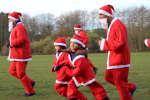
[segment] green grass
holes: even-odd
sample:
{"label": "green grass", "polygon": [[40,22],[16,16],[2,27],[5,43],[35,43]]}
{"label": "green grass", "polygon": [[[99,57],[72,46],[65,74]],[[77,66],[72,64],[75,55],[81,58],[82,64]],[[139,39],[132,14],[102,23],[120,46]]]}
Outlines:
{"label": "green grass", "polygon": [[[7,56],[0,56],[0,100],[66,100],[66,98],[59,96],[55,90],[54,85],[55,83],[56,73],[52,73],[51,70],[52,64],[54,59],[54,55],[33,55],[33,60],[28,62],[27,70],[26,71],[28,76],[36,81],[36,84],[34,88],[36,92],[36,96],[30,97],[21,97],[25,92],[25,91],[19,80],[9,74],[9,67],[11,63],[12,62],[7,61]],[[150,98],[150,52],[142,52],[138,53],[131,53],[131,65],[129,75],[129,79],[128,77],[129,82],[132,82],[137,84],[137,89],[135,92],[133,99],[136,100],[149,100]],[[105,53],[96,53],[94,54],[89,54],[89,58],[93,63],[95,66],[99,68],[99,70],[96,76],[96,80],[103,85],[110,99],[111,100],[120,100],[120,97],[118,92],[117,91],[116,87],[106,82],[104,79],[105,70],[106,66],[107,54]],[[88,97],[88,100],[95,100],[92,94],[88,88],[83,86],[82,86],[78,89],[83,92],[84,95]]]}

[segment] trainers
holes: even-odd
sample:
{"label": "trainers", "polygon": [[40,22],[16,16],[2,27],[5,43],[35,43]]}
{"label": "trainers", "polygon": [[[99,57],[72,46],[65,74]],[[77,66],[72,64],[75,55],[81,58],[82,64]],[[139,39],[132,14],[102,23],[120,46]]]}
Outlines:
{"label": "trainers", "polygon": [[137,87],[137,85],[134,90],[130,93],[131,97],[133,97],[133,95]]}
{"label": "trainers", "polygon": [[101,100],[109,100],[108,96],[105,98]]}
{"label": "trainers", "polygon": [[36,83],[34,80],[32,83],[32,87],[34,87]]}
{"label": "trainers", "polygon": [[22,96],[26,97],[30,96],[34,96],[36,94],[34,93],[26,93],[23,95]]}

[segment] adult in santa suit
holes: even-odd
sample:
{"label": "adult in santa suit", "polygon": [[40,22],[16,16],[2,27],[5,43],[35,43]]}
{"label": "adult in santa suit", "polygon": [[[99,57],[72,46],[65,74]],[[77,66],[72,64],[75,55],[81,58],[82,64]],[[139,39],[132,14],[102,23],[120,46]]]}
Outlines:
{"label": "adult in santa suit", "polygon": [[28,35],[26,29],[21,22],[20,18],[21,14],[22,13],[16,12],[13,12],[8,15],[9,20],[9,32],[11,32],[9,39],[7,42],[7,47],[9,47],[9,53],[8,60],[11,61],[12,61],[10,66],[9,73],[13,76],[19,79],[21,82],[26,91],[27,92],[23,95],[21,96],[31,96],[35,95],[35,91],[34,91],[33,87],[35,84],[35,82],[26,75],[26,70],[27,64],[29,60],[32,60],[32,58],[30,44],[28,37]]}
{"label": "adult in santa suit", "polygon": [[[89,40],[87,35],[84,30],[81,29],[81,25],[78,25],[78,24],[74,26],[75,34],[79,36],[83,39],[83,42],[82,46],[84,49],[88,49],[87,45]],[[98,68],[96,68],[93,64],[88,58],[87,56],[87,59],[90,65],[93,69],[94,74],[96,74],[98,70]]]}
{"label": "adult in santa suit", "polygon": [[122,100],[133,100],[132,97],[134,92],[136,88],[136,85],[132,83],[128,83],[128,77],[130,62],[130,54],[129,47],[127,41],[128,40],[127,36],[127,32],[126,27],[119,19],[115,18],[112,17],[112,9],[114,10],[113,6],[111,5],[105,5],[99,9],[99,16],[101,24],[103,29],[107,29],[107,39],[101,38],[103,39],[99,41],[100,49],[101,51],[105,51],[108,52],[107,65],[106,71],[105,74],[105,80],[110,83],[114,85],[115,85],[119,92],[121,99]]}
{"label": "adult in santa suit", "polygon": [[150,47],[150,37],[149,39],[145,39],[144,42],[146,46]]}
{"label": "adult in santa suit", "polygon": [[72,63],[74,70],[73,69],[72,74],[73,78],[69,81],[68,85],[67,98],[69,98],[69,100],[87,100],[87,98],[81,93],[83,92],[78,91],[77,88],[78,88],[82,85],[87,86],[91,91],[96,99],[97,100],[109,100],[109,97],[108,99],[107,94],[105,90],[102,85],[98,83],[95,79],[95,76],[85,56],[86,54],[87,53],[83,54],[80,54],[76,55],[76,53],[82,51],[80,50],[84,50],[81,47],[83,42],[82,38],[78,37],[80,36],[75,35],[71,40],[71,41],[70,45],[71,51],[69,51],[70,56],[69,57],[71,63]]}

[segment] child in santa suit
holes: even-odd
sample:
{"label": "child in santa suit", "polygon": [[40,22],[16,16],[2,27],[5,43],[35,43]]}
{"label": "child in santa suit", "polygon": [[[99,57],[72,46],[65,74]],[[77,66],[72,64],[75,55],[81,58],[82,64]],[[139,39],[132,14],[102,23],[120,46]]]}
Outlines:
{"label": "child in santa suit", "polygon": [[[69,60],[68,53],[69,52],[62,52],[62,49],[66,49],[67,45],[66,44],[65,37],[58,37],[54,43],[56,51],[56,53],[54,61],[52,68],[52,72],[56,72],[57,76],[55,85],[55,89],[58,93],[59,94],[62,96],[66,96],[67,98],[67,87],[68,89],[67,85],[69,81],[70,81],[72,77],[69,75],[71,70],[72,70],[73,67],[71,67],[72,65]],[[69,74],[68,72],[69,70]]]}
{"label": "child in santa suit", "polygon": [[73,68],[74,69],[72,73],[73,78],[69,81],[68,85],[67,98],[70,100],[87,100],[87,98],[82,94],[83,93],[79,91],[76,89],[82,85],[87,86],[91,91],[96,99],[97,100],[109,100],[109,98],[108,98],[105,90],[102,85],[98,83],[95,79],[95,76],[91,68],[89,63],[88,62],[88,61],[85,56],[85,54],[76,55],[77,52],[83,50],[82,48],[83,40],[82,38],[76,35],[71,39],[71,41],[70,45],[71,51],[69,51],[70,59],[71,64],[72,62]]}
{"label": "child in santa suit", "polygon": [[[78,25],[78,24],[74,26],[75,34],[81,37],[83,40],[82,48],[87,49],[88,49],[87,45],[89,40],[88,39],[87,35],[84,30],[81,30],[81,25]],[[96,74],[98,70],[92,63],[87,57],[87,59],[90,65],[93,69],[94,74]]]}
{"label": "child in santa suit", "polygon": [[145,39],[145,41],[144,41],[146,46],[150,47],[150,37],[149,39]]}
{"label": "child in santa suit", "polygon": [[9,20],[9,32],[11,32],[9,39],[7,42],[7,47],[9,47],[9,55],[7,60],[12,61],[10,66],[9,73],[13,76],[19,79],[21,82],[26,91],[27,92],[23,95],[21,95],[26,97],[35,95],[35,91],[34,91],[33,87],[35,84],[35,82],[26,75],[26,70],[27,64],[29,60],[32,60],[31,50],[30,46],[30,42],[28,38],[28,34],[25,27],[24,26],[21,22],[20,17],[22,14],[18,12],[13,12],[8,15]]}
{"label": "child in santa suit", "polygon": [[111,5],[105,5],[99,9],[99,16],[102,28],[105,29],[107,29],[107,39],[101,38],[103,39],[99,41],[100,49],[101,51],[105,51],[108,52],[107,65],[106,71],[105,74],[105,80],[110,83],[116,86],[116,87],[119,92],[121,100],[133,100],[132,98],[133,94],[136,89],[136,84],[130,83],[128,81],[128,77],[130,62],[130,52],[129,47],[127,41],[128,39],[126,26],[118,19],[113,17],[112,14],[112,9],[114,10],[113,6]]}

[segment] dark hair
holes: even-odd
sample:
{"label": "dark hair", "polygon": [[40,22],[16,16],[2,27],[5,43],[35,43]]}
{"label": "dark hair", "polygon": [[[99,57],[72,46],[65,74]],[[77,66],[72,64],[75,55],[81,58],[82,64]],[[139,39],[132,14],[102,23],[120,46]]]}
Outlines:
{"label": "dark hair", "polygon": [[67,49],[66,48],[65,46],[57,45],[59,46],[63,49]]}

